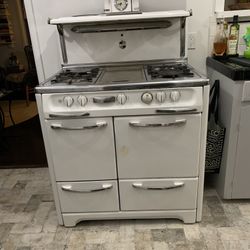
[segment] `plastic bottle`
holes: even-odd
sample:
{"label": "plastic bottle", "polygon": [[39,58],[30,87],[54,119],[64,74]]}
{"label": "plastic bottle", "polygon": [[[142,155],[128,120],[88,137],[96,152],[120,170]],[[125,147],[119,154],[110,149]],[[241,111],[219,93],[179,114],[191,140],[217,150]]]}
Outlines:
{"label": "plastic bottle", "polygon": [[247,27],[247,31],[243,38],[244,38],[244,39],[246,43],[246,50],[244,52],[244,57],[248,59],[250,59],[250,27]]}

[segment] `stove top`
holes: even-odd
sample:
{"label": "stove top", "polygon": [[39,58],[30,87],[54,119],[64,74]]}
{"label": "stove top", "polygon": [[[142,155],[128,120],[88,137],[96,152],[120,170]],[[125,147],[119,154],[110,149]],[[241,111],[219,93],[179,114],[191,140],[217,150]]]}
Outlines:
{"label": "stove top", "polygon": [[137,89],[158,87],[157,88],[168,86],[168,87],[199,86],[209,83],[207,79],[201,76],[191,67],[185,62],[176,62],[154,61],[146,61],[144,62],[118,63],[87,66],[72,66],[63,68],[60,72],[47,81],[35,89],[39,92],[48,92],[90,91],[116,90]]}

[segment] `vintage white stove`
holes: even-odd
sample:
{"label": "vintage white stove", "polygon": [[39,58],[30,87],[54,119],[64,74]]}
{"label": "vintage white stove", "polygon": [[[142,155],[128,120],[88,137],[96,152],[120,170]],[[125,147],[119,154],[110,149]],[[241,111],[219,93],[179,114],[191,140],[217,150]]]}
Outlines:
{"label": "vintage white stove", "polygon": [[[170,11],[166,12],[148,13],[115,16],[111,15],[70,17],[49,20],[50,24],[57,25],[60,36],[64,64],[61,71],[36,88],[36,96],[46,149],[59,223],[66,226],[74,226],[82,220],[162,218],[178,218],[187,223],[194,223],[201,220],[203,191],[205,147],[206,142],[208,100],[209,90],[208,81],[187,64],[185,57],[185,20],[191,13],[186,11]],[[68,65],[68,59],[63,28],[70,25],[72,32],[80,33],[146,29],[166,29],[171,26],[171,19],[179,19],[181,25],[180,58],[173,59],[124,62]]]}

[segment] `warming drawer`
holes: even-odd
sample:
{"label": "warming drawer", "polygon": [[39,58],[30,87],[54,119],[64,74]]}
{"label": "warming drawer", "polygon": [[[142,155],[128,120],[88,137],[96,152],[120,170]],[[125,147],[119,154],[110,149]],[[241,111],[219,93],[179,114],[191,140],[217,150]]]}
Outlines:
{"label": "warming drawer", "polygon": [[56,120],[52,120],[46,121],[46,123],[49,139],[51,154],[53,160],[55,175],[57,181],[83,181],[96,180],[117,179],[115,157],[114,138],[112,118],[95,118],[91,119]]}
{"label": "warming drawer", "polygon": [[201,114],[190,114],[192,115],[152,116],[144,116],[120,118],[115,118],[116,143],[117,149],[117,160],[119,176],[120,179],[149,178],[160,178],[197,177],[198,175],[200,148],[201,118]]}
{"label": "warming drawer", "polygon": [[173,209],[183,210],[196,209],[197,192],[198,182],[198,178],[193,178],[191,179],[166,179],[158,180],[154,179],[150,180],[124,180],[120,181],[119,186],[120,190],[121,210],[126,211],[149,210],[175,210]]}
{"label": "warming drawer", "polygon": [[104,212],[119,211],[119,204],[117,182],[115,181],[103,181],[101,182],[76,182],[72,183],[66,182],[62,182],[58,183],[58,191],[60,199],[61,207],[63,213],[73,213],[96,212]]}

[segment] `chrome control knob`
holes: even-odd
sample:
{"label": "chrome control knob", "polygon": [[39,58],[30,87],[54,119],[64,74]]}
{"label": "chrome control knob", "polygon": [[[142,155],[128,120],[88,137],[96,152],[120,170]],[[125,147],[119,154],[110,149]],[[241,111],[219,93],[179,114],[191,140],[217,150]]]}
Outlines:
{"label": "chrome control knob", "polygon": [[160,103],[164,103],[166,99],[166,93],[164,92],[158,92],[156,95],[156,100]]}
{"label": "chrome control knob", "polygon": [[83,107],[87,104],[88,100],[86,96],[79,96],[78,99],[78,103]]}
{"label": "chrome control knob", "polygon": [[153,95],[150,93],[147,92],[143,94],[141,98],[142,102],[146,104],[148,104],[152,103],[153,99]]}
{"label": "chrome control knob", "polygon": [[64,97],[64,101],[63,99],[64,104],[68,107],[71,107],[73,104],[74,103],[74,99],[71,97],[69,96]]}
{"label": "chrome control knob", "polygon": [[173,91],[170,93],[170,97],[171,101],[176,102],[178,102],[179,101],[181,97],[181,93],[178,91]]}
{"label": "chrome control knob", "polygon": [[127,101],[127,96],[124,94],[120,94],[117,96],[117,100],[119,104],[124,105]]}

